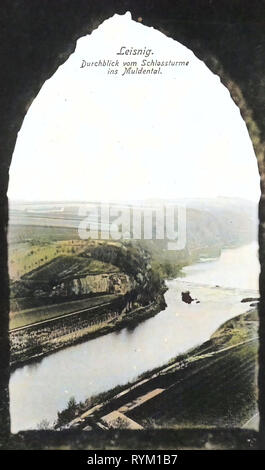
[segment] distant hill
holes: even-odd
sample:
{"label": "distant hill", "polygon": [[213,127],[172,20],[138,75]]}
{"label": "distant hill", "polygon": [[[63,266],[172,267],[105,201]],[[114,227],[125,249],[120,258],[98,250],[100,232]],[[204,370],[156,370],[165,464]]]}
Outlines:
{"label": "distant hill", "polygon": [[[151,253],[155,269],[159,270],[164,276],[174,276],[181,267],[197,260],[202,256],[219,256],[223,248],[243,245],[257,239],[258,215],[257,203],[237,198],[229,198],[221,197],[212,199],[202,198],[188,198],[172,200],[151,200],[131,202],[112,203],[111,207],[118,211],[122,209],[130,211],[135,208],[143,213],[143,209],[152,209],[154,214],[157,207],[174,206],[177,214],[179,205],[186,206],[186,245],[180,252],[168,251],[168,240],[156,240],[155,216],[153,215],[153,224],[152,229],[153,235],[151,240],[136,241]],[[62,240],[79,239],[78,226],[84,218],[84,212],[79,210],[88,204],[84,202],[53,202],[46,201],[30,203],[22,202],[10,203],[9,241],[11,245],[20,242],[40,243]],[[92,227],[107,230],[109,226],[102,226],[93,214],[88,217]],[[129,224],[124,230],[132,234],[132,225]],[[97,202],[91,202],[91,207],[100,207]],[[117,236],[122,228],[117,224]],[[124,244],[128,243],[124,239]]]}

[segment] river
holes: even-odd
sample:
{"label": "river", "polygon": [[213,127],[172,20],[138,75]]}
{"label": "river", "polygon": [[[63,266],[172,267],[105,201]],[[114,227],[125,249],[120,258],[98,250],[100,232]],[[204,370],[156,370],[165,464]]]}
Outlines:
{"label": "river", "polygon": [[[257,255],[257,242],[242,247],[223,250],[220,257],[216,259],[202,259],[199,263],[183,268],[184,277],[167,281],[168,290],[165,295],[167,305],[166,309],[132,329],[123,329],[57,352],[38,362],[16,369],[12,374],[10,380],[10,407],[12,432],[35,428],[45,419],[51,424],[56,420],[57,412],[65,408],[70,397],[74,396],[77,401],[82,401],[89,397],[136,379],[142,373],[164,364],[174,357],[206,341],[217,328],[227,320],[249,309],[249,303],[241,303],[242,297],[257,297],[259,266]],[[198,299],[199,303],[186,304],[180,299],[183,290],[189,290],[192,297]]]}

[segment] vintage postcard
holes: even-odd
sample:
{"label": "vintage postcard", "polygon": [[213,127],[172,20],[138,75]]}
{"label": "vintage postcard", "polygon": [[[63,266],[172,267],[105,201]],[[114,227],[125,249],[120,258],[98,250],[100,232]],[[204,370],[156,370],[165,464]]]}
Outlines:
{"label": "vintage postcard", "polygon": [[[229,440],[214,434],[214,441],[200,442],[199,433],[237,430],[247,441],[238,447],[250,446],[247,435],[255,436],[259,428],[258,391],[258,306],[259,302],[258,207],[260,196],[260,179],[255,151],[242,111],[223,77],[213,71],[187,44],[179,42],[164,30],[129,8],[122,12],[114,7],[112,15],[94,17],[94,25],[88,33],[79,33],[73,50],[44,82],[29,106],[16,140],[9,175],[8,263],[10,294],[9,334],[10,348],[9,410],[12,435],[28,435],[26,431],[49,432],[49,445],[60,449],[56,435],[73,432],[84,435],[93,449],[127,447],[159,449],[152,436],[168,431],[185,435],[185,448],[230,448]],[[99,461],[102,457],[91,454],[89,464],[112,463]],[[125,439],[133,435],[133,444]],[[115,443],[108,442],[108,432]]]}

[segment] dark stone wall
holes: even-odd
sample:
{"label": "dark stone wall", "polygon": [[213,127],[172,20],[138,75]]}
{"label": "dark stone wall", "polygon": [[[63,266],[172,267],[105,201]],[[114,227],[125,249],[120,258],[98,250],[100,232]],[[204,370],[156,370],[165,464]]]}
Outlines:
{"label": "dark stone wall", "polygon": [[[105,19],[116,13],[122,14],[130,10],[134,19],[142,18],[143,24],[152,26],[190,48],[213,72],[218,74],[239,107],[247,125],[257,157],[261,176],[262,189],[264,192],[265,170],[264,150],[265,130],[264,108],[265,94],[264,62],[265,52],[264,37],[265,23],[265,0],[259,0],[120,0],[2,0],[0,6],[0,151],[0,314],[0,432],[4,437],[9,431],[8,394],[7,390],[8,380],[9,349],[7,336],[8,324],[8,286],[6,232],[7,228],[7,201],[8,171],[18,132],[28,108],[43,84],[67,58],[74,51],[76,39],[90,32]],[[259,378],[260,394],[261,436],[265,436],[265,353],[265,272],[264,267],[265,259],[264,236],[265,216],[264,197],[260,203],[260,256],[262,271],[260,279],[261,296],[260,311],[260,355],[261,361]],[[235,178],[240,178],[240,167]]]}

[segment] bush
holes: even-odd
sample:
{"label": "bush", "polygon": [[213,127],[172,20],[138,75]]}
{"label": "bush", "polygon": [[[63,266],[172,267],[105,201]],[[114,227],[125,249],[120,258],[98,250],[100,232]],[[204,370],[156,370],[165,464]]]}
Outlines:
{"label": "bush", "polygon": [[73,419],[74,419],[77,406],[77,403],[74,397],[72,395],[69,400],[67,406],[67,408],[57,413],[57,419],[56,426],[60,427],[68,423]]}

